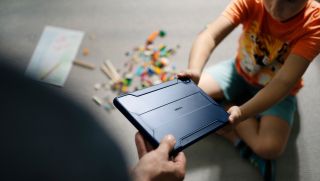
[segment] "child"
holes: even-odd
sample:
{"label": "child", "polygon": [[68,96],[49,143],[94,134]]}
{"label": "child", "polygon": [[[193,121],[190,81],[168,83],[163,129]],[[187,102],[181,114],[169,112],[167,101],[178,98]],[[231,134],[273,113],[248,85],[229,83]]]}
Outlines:
{"label": "child", "polygon": [[[266,180],[274,179],[274,164],[273,160],[281,154],[285,148],[293,121],[296,108],[296,94],[302,86],[302,76],[311,62],[317,55],[320,49],[320,4],[313,0],[233,0],[224,11],[221,16],[207,26],[198,36],[193,45],[190,55],[188,70],[179,74],[178,77],[188,77],[193,79],[204,91],[215,99],[224,99],[231,103],[244,95],[251,96],[249,100],[239,106],[233,106],[228,109],[230,115],[229,120],[234,127],[233,131],[222,135],[233,142],[240,151],[241,155],[257,165],[261,173]],[[211,67],[201,74],[204,67],[211,53],[215,48],[230,32],[240,24],[244,27],[239,40],[239,45],[236,57]]]}

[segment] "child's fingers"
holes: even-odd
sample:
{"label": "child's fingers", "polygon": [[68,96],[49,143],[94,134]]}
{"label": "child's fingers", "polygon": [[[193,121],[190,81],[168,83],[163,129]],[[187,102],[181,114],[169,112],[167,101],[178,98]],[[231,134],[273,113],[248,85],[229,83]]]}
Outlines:
{"label": "child's fingers", "polygon": [[235,119],[233,115],[231,113],[229,117],[229,121],[232,125],[234,123],[234,119]]}
{"label": "child's fingers", "polygon": [[180,78],[184,78],[185,76],[185,74],[184,73],[181,73],[177,74],[177,77]]}
{"label": "child's fingers", "polygon": [[237,106],[233,106],[227,111],[230,115],[229,118],[229,122],[232,124],[236,123],[240,118],[241,116],[241,112],[239,107]]}
{"label": "child's fingers", "polygon": [[194,70],[193,70],[187,69],[189,70],[186,70],[177,74],[177,78],[183,79],[186,78],[191,79],[195,82],[194,83],[198,84],[200,77],[198,73]]}
{"label": "child's fingers", "polygon": [[179,72],[181,73],[177,74],[178,78],[190,78],[191,77],[190,73],[186,72]]}
{"label": "child's fingers", "polygon": [[232,125],[234,123],[235,115],[234,116],[235,113],[233,109],[233,107],[232,107],[227,111],[230,115],[229,116],[229,121]]}

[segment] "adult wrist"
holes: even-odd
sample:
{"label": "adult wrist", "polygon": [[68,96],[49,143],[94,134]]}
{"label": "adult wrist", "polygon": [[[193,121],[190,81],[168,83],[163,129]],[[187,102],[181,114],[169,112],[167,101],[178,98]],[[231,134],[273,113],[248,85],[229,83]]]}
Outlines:
{"label": "adult wrist", "polygon": [[146,172],[141,169],[139,169],[138,165],[132,170],[131,175],[133,180],[136,181],[149,181],[151,180],[149,175],[147,174],[146,173]]}

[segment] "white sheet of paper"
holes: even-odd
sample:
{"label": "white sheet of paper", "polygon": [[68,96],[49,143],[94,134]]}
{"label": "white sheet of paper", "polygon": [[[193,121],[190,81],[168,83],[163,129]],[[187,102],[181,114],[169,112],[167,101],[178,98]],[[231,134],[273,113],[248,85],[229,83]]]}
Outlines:
{"label": "white sheet of paper", "polygon": [[50,26],[46,26],[43,32],[36,48],[33,54],[29,64],[26,71],[26,74],[37,80],[43,81],[54,85],[63,86],[69,73],[71,69],[72,65],[74,59],[77,54],[80,44],[84,35],[84,32],[62,28]]}

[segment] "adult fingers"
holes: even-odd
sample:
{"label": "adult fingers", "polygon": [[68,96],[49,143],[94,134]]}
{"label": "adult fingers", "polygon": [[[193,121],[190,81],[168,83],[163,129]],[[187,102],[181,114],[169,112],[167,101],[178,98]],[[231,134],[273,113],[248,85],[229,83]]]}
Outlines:
{"label": "adult fingers", "polygon": [[141,157],[142,157],[148,152],[144,139],[140,133],[138,131],[135,136],[135,141],[138,154],[139,159],[141,159]]}
{"label": "adult fingers", "polygon": [[186,166],[186,161],[187,163],[185,155],[183,152],[179,152],[177,156],[175,157],[173,161],[175,162],[175,164],[179,166],[180,168],[181,166],[181,169],[185,170]]}
{"label": "adult fingers", "polygon": [[160,143],[159,148],[158,146],[157,151],[161,152],[163,154],[167,157],[169,156],[169,152],[173,149],[176,142],[175,138],[171,135],[166,135],[162,140]]}
{"label": "adult fingers", "polygon": [[177,156],[172,160],[174,161],[169,163],[168,167],[171,173],[175,173],[174,174],[177,180],[183,180],[185,176],[186,168],[186,158],[183,152],[179,152]]}
{"label": "adult fingers", "polygon": [[149,143],[150,142],[146,140],[145,137],[142,136],[144,140],[145,145],[147,150],[147,152],[153,151],[154,149],[154,147]]}

